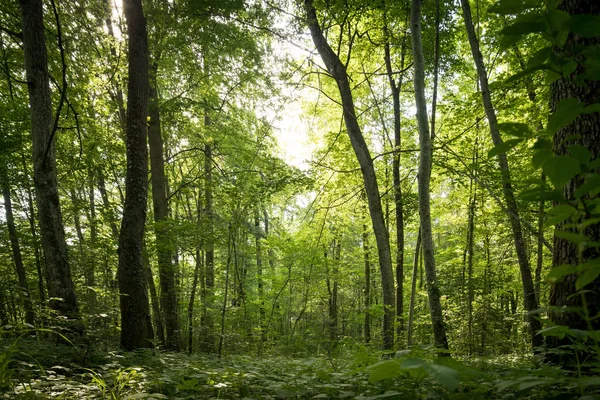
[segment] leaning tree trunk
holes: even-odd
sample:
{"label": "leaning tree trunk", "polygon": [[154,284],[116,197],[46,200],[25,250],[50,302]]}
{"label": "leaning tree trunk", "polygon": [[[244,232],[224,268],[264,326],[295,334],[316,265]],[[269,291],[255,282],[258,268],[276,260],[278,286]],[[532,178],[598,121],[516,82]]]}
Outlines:
{"label": "leaning tree trunk", "polygon": [[342,102],[344,121],[354,151],[361,168],[375,238],[378,251],[382,285],[384,311],[383,328],[383,348],[392,349],[394,345],[394,329],[395,307],[394,279],[393,275],[388,233],[384,220],[376,174],[372,159],[357,119],[354,102],[346,68],[337,55],[332,49],[327,41],[319,24],[312,0],[305,0],[304,4],[309,28],[311,32],[312,39],[319,53],[329,72],[334,78],[338,86]]}
{"label": "leaning tree trunk", "polygon": [[56,128],[52,129],[51,108],[51,98],[45,41],[42,0],[20,0],[24,56],[29,95],[30,112],[32,128],[33,149],[34,181],[43,251],[49,278],[48,283],[50,306],[62,314],[72,318],[78,316],[78,308],[68,257],[57,185],[57,177],[54,142],[53,138]]}
{"label": "leaning tree trunk", "polygon": [[[577,275],[570,275],[550,288],[549,304],[556,309],[568,307],[570,311],[550,312],[551,321],[559,325],[565,325],[572,329],[586,330],[591,329],[600,330],[600,319],[596,318],[588,322],[576,310],[582,310],[587,304],[587,314],[592,317],[596,316],[600,310],[600,277],[584,287],[585,295],[575,295]],[[574,98],[585,105],[600,103],[600,82],[589,75],[583,76],[587,69],[581,65],[589,61],[581,50],[590,49],[600,44],[600,37],[587,38],[570,33],[563,48],[558,49],[558,53],[568,57],[575,57],[581,64],[570,77],[560,79],[551,85],[551,107],[555,111],[559,102],[565,99]],[[583,146],[589,150],[592,160],[600,156],[600,112],[579,115],[575,120],[556,132],[554,136],[554,151],[559,155],[568,155],[568,147],[574,145]],[[598,247],[586,247],[581,253],[576,244],[555,235],[554,240],[553,267],[568,264],[575,266],[600,256]],[[572,15],[583,14],[600,15],[600,1],[564,0],[559,8]],[[564,197],[571,202],[575,200],[575,191],[583,182],[579,179],[572,179],[563,188]],[[587,227],[583,233],[596,242],[600,241],[600,223],[596,222]],[[550,341],[548,345],[557,346],[569,343],[567,339]],[[586,195],[583,199],[588,203],[600,197],[597,193],[593,198]],[[558,230],[569,230],[559,225]]]}
{"label": "leaning tree trunk", "polygon": [[[419,178],[418,182],[420,223],[421,236],[429,302],[435,344],[438,349],[449,350],[443,318],[439,289],[437,283],[434,253],[434,243],[432,234],[430,208],[430,188],[431,162],[432,152],[425,95],[425,69],[421,35],[421,7],[420,0],[413,0],[411,11],[411,33],[413,50],[415,99],[417,106],[417,116],[419,132],[420,153],[419,166]],[[440,351],[440,356],[449,355],[449,353]]]}
{"label": "leaning tree trunk", "polygon": [[[542,342],[542,337],[536,333],[541,329],[541,322],[538,317],[532,314],[538,308],[532,276],[520,222],[519,213],[512,186],[506,153],[501,153],[497,156],[502,179],[504,197],[510,220],[516,252],[518,258],[524,293],[524,304],[526,308],[532,346],[539,346]],[[491,99],[486,70],[472,21],[469,0],[461,0],[465,24],[481,87],[481,91],[484,107],[490,128],[490,132],[494,145],[499,147],[503,142],[499,130],[495,111]]]}
{"label": "leaning tree trunk", "polygon": [[180,350],[178,301],[175,284],[175,268],[172,261],[172,254],[168,229],[166,225],[169,213],[166,189],[166,181],[163,154],[163,145],[158,98],[157,79],[158,67],[154,63],[150,93],[150,102],[148,133],[150,154],[153,206],[155,226],[156,244],[158,262],[160,289],[161,319],[164,319],[166,331],[166,349],[176,351]]}
{"label": "leaning tree trunk", "polygon": [[126,125],[126,152],[127,158],[126,193],[119,242],[119,254],[118,275],[120,295],[121,321],[121,345],[127,350],[152,347],[153,334],[147,292],[147,286],[142,255],[147,206],[148,176],[148,157],[146,124],[148,96],[148,52],[146,22],[143,12],[141,0],[124,0],[124,6],[129,38],[128,95]]}
{"label": "leaning tree trunk", "polygon": [[25,311],[25,322],[33,326],[34,319],[34,315],[30,292],[22,257],[18,236],[15,225],[10,192],[10,188],[6,182],[2,182],[2,190],[4,202],[4,208],[13,258],[21,293],[23,297],[23,303]]}

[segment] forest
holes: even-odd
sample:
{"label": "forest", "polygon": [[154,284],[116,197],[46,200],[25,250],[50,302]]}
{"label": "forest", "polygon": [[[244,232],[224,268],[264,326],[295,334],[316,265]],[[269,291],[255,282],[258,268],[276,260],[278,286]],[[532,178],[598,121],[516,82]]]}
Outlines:
{"label": "forest", "polygon": [[0,7],[0,398],[12,399],[600,399],[600,0],[5,0]]}

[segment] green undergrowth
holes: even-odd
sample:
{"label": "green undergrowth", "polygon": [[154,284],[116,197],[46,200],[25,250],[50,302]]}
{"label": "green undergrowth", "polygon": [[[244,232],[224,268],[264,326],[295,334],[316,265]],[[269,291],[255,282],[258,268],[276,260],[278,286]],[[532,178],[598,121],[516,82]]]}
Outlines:
{"label": "green undergrowth", "polygon": [[600,376],[592,374],[582,376],[553,367],[544,366],[531,357],[527,359],[517,356],[461,362],[450,359],[436,359],[426,351],[406,351],[385,355],[371,349],[363,348],[346,351],[335,357],[325,355],[303,358],[293,358],[281,356],[225,356],[221,358],[205,355],[192,355],[146,351],[133,353],[105,352],[87,353],[73,346],[20,337],[18,340],[1,342],[0,365],[0,398],[21,399],[310,399],[574,399],[588,400],[600,399]]}

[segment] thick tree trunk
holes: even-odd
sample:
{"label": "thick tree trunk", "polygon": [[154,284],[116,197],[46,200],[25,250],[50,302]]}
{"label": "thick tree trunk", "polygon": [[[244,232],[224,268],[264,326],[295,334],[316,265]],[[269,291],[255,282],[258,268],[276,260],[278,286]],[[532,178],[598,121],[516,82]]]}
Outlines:
{"label": "thick tree trunk", "polygon": [[[539,308],[536,299],[532,276],[520,222],[519,214],[511,182],[510,173],[506,153],[501,153],[497,156],[502,179],[504,197],[510,220],[516,252],[518,258],[524,293],[524,303],[525,309],[528,313],[528,320],[532,346],[539,346],[542,342],[542,337],[536,333],[541,329],[541,323],[538,317],[531,313]],[[481,87],[481,91],[484,107],[490,128],[490,132],[494,145],[497,146],[503,143],[499,130],[495,111],[491,99],[486,69],[472,22],[469,0],[461,0],[465,24]]]}
{"label": "thick tree trunk", "polygon": [[[435,346],[442,350],[448,350],[448,343],[444,324],[439,290],[437,283],[430,210],[430,189],[431,161],[432,153],[425,95],[425,69],[421,36],[421,7],[420,0],[413,0],[411,11],[411,31],[414,65],[414,76],[415,98],[417,106],[417,116],[419,131],[420,152],[418,185],[419,189],[419,206],[421,235],[431,318],[434,336]],[[440,351],[440,356],[450,355],[446,352]]]}
{"label": "thick tree trunk", "polygon": [[[550,306],[557,308],[569,308],[570,311],[558,311],[550,313],[550,318],[555,324],[567,326],[572,329],[589,330],[591,326],[594,330],[600,330],[600,319],[596,318],[588,322],[581,314],[585,306],[583,300],[587,306],[587,314],[592,318],[600,312],[600,277],[584,287],[585,295],[578,294],[575,285],[578,275],[570,275],[551,287],[549,298]],[[570,33],[563,48],[557,51],[568,57],[574,57],[579,61],[580,65],[572,75],[558,80],[551,87],[551,106],[554,111],[561,100],[573,98],[586,105],[596,104],[600,102],[600,81],[581,76],[587,71],[581,64],[586,61],[586,56],[582,53],[582,49],[590,49],[600,44],[600,37],[586,38]],[[600,112],[583,114],[554,134],[554,151],[559,155],[568,155],[568,147],[576,144],[589,149],[592,161],[600,156]],[[599,248],[590,246],[580,251],[577,245],[555,235],[554,242],[553,267],[568,264],[575,266],[600,256]],[[559,8],[572,15],[583,14],[600,15],[600,1],[564,0]],[[579,179],[571,179],[563,189],[564,197],[570,201],[575,200],[575,191],[583,182]],[[586,228],[583,233],[595,242],[600,241],[600,223],[594,223]],[[568,338],[564,340],[552,340],[548,343],[553,347],[568,343]],[[585,196],[586,203],[598,199],[598,194],[593,197]],[[570,230],[562,226],[557,227],[561,230]]]}
{"label": "thick tree trunk", "polygon": [[179,329],[178,301],[175,284],[175,270],[172,260],[172,254],[168,228],[166,224],[169,213],[166,189],[166,181],[163,154],[163,145],[158,98],[157,79],[157,67],[155,63],[152,70],[152,79],[150,91],[150,98],[148,134],[150,154],[151,172],[152,193],[156,241],[160,286],[160,298],[162,317],[165,321],[166,335],[166,349],[176,351],[180,350]]}
{"label": "thick tree trunk", "polygon": [[4,203],[4,209],[8,230],[15,268],[20,287],[21,295],[23,298],[23,304],[25,311],[25,322],[33,326],[34,319],[34,315],[30,292],[25,269],[23,263],[19,240],[14,220],[11,198],[10,189],[5,180],[2,184],[2,191]]}
{"label": "thick tree trunk", "polygon": [[308,23],[313,41],[330,74],[335,78],[341,97],[345,124],[354,151],[361,168],[372,224],[378,251],[382,286],[384,310],[383,329],[383,349],[392,349],[394,344],[395,295],[394,291],[394,280],[388,234],[384,220],[376,174],[372,159],[357,119],[351,88],[345,67],[328,43],[319,24],[312,0],[305,0],[304,4]]}
{"label": "thick tree trunk", "polygon": [[148,158],[146,122],[149,82],[148,72],[149,68],[146,23],[142,8],[141,0],[124,0],[124,11],[127,22],[129,41],[128,94],[126,130],[126,153],[127,157],[126,194],[119,240],[119,254],[118,275],[120,294],[121,322],[121,345],[127,350],[152,347],[153,336],[147,291],[147,284],[142,257],[145,224],[147,207],[148,176]]}
{"label": "thick tree trunk", "polygon": [[43,252],[49,277],[48,286],[51,307],[62,314],[72,318],[77,317],[79,312],[69,265],[64,230],[57,185],[57,176],[51,114],[51,98],[45,41],[42,0],[20,0],[25,66],[28,85],[33,144],[34,181]]}

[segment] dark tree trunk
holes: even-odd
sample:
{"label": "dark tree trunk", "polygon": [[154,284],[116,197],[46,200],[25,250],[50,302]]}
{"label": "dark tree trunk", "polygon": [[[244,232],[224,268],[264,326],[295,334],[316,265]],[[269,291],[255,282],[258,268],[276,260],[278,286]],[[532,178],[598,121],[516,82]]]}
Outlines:
{"label": "dark tree trunk", "polygon": [[56,130],[51,128],[52,122],[51,98],[45,41],[42,0],[20,0],[25,66],[28,85],[33,144],[34,181],[43,252],[49,277],[48,286],[51,307],[62,314],[72,318],[77,317],[79,312],[69,265],[64,230],[57,185],[57,175],[53,135]]}
{"label": "dark tree trunk", "polygon": [[165,321],[166,335],[166,349],[176,351],[180,350],[178,304],[175,283],[175,268],[172,261],[172,254],[169,233],[166,223],[169,215],[163,154],[163,145],[158,97],[157,80],[158,66],[154,63],[150,93],[150,119],[148,129],[148,134],[150,154],[152,193],[156,241],[160,286],[160,299],[162,315]]}
{"label": "dark tree trunk", "polygon": [[[527,312],[532,346],[539,346],[542,342],[542,337],[536,333],[541,329],[541,321],[533,312],[538,308],[532,276],[522,231],[518,209],[512,186],[506,153],[500,153],[497,157],[502,179],[504,197],[510,220],[516,252],[518,258],[524,293],[524,305]],[[499,130],[495,111],[492,102],[488,82],[487,74],[472,21],[469,0],[461,0],[465,25],[477,71],[481,88],[481,93],[493,143],[497,146],[503,143]]]}
{"label": "dark tree trunk", "polygon": [[374,164],[357,119],[353,98],[348,76],[344,65],[328,43],[319,24],[312,0],[305,0],[304,4],[308,24],[313,41],[330,74],[334,77],[338,87],[342,102],[344,121],[354,151],[361,168],[372,224],[378,251],[382,286],[384,310],[383,329],[383,349],[393,349],[394,343],[395,295],[393,274],[388,234],[384,219]]}
{"label": "dark tree trunk", "polygon": [[[600,330],[600,319],[596,318],[589,321],[585,319],[583,298],[587,307],[587,315],[593,318],[600,312],[600,277],[584,287],[585,295],[577,294],[575,283],[578,275],[570,275],[550,288],[549,305],[557,308],[568,307],[570,311],[550,312],[550,318],[555,324],[567,326],[572,329],[588,330],[591,329]],[[592,160],[600,156],[600,112],[582,114],[554,135],[554,151],[560,155],[568,155],[568,147],[574,145],[583,146],[590,151]],[[582,76],[587,70],[581,64],[570,77],[560,79],[551,85],[551,106],[554,111],[561,100],[574,98],[585,105],[600,103],[600,81],[589,76]],[[555,235],[554,242],[553,267],[566,264],[575,266],[600,256],[599,248],[590,246],[580,252],[577,245]],[[600,44],[600,37],[586,38],[570,33],[564,47],[556,50],[566,56],[574,57],[581,63],[587,61],[581,49],[589,49]],[[600,1],[564,0],[559,8],[572,15],[583,14],[600,15]],[[574,201],[576,189],[583,183],[578,179],[573,179],[563,187],[564,197],[570,201]],[[600,223],[594,223],[586,228],[583,233],[594,241],[600,241]],[[563,340],[552,340],[548,343],[553,347],[568,343],[568,339]],[[583,199],[587,202],[597,199],[599,195],[595,195],[593,199],[588,196]],[[559,225],[559,230],[570,230]]]}
{"label": "dark tree trunk", "polygon": [[[429,188],[430,182],[432,153],[425,95],[425,69],[421,36],[421,7],[420,0],[413,0],[411,11],[411,33],[415,70],[414,75],[415,97],[417,108],[417,116],[419,131],[420,154],[419,165],[419,177],[418,181],[419,191],[419,207],[421,236],[431,318],[434,336],[435,346],[441,350],[448,350],[448,343],[444,323],[439,289],[437,283],[430,210],[430,192]],[[440,356],[446,356],[450,353],[440,351]]]}
{"label": "dark tree trunk", "polygon": [[142,8],[141,0],[124,0],[124,12],[126,16],[129,40],[128,93],[126,131],[126,152],[127,158],[126,193],[119,242],[119,254],[118,275],[120,294],[121,322],[121,345],[127,350],[152,347],[153,336],[147,291],[147,284],[142,256],[147,206],[148,176],[148,159],[146,122],[149,85],[148,74],[149,67],[146,22]]}
{"label": "dark tree trunk", "polygon": [[2,191],[4,203],[4,208],[5,214],[13,257],[16,272],[19,283],[25,311],[25,322],[33,326],[34,319],[34,315],[30,292],[25,269],[23,263],[19,240],[14,220],[11,198],[10,189],[6,182],[2,182]]}

